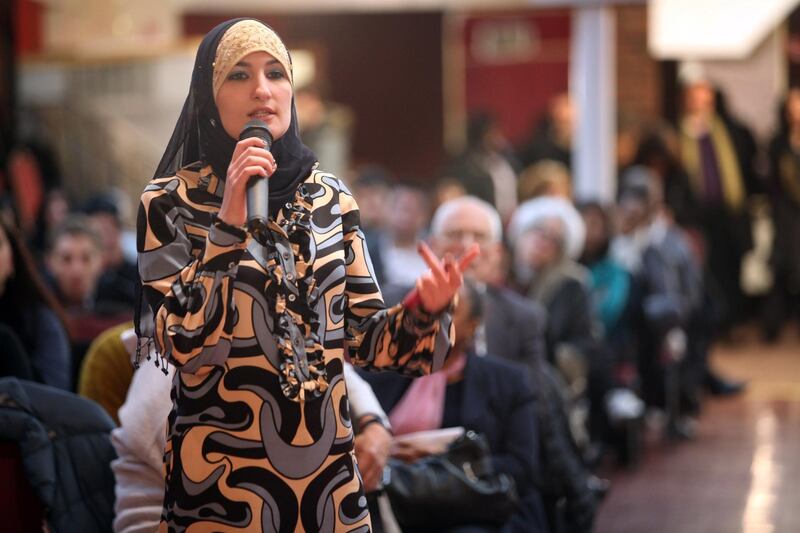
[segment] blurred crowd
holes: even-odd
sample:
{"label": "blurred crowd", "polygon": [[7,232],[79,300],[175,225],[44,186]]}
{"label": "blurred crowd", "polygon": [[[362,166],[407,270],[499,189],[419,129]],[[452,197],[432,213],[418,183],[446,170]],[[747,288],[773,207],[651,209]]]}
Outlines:
{"label": "blurred crowd", "polygon": [[[475,242],[483,252],[471,268],[455,314],[457,344],[438,390],[436,414],[426,418],[426,406],[414,401],[430,384],[389,375],[348,374],[351,396],[365,395],[378,402],[357,411],[364,431],[356,437],[356,451],[368,491],[378,495],[385,466],[393,459],[415,461],[432,452],[422,445],[397,441],[403,434],[461,426],[485,434],[496,469],[513,477],[519,496],[518,510],[493,526],[469,531],[587,531],[609,484],[595,474],[608,457],[633,468],[642,452],[642,433],[653,428],[672,440],[693,439],[706,394],[734,395],[745,385],[727,380],[710,367],[708,353],[714,341],[727,339],[742,321],[757,321],[765,340],[775,340],[786,322],[795,319],[800,276],[800,170],[800,89],[790,90],[778,113],[779,127],[769,145],[760,147],[746,126],[729,113],[722,94],[706,80],[695,80],[684,88],[682,114],[677,124],[642,125],[619,132],[617,196],[610,205],[575,197],[571,174],[572,140],[578,113],[567,95],[558,95],[524,144],[512,147],[491,114],[476,114],[469,120],[465,150],[442,164],[436,188],[400,178],[376,164],[344,171],[360,207],[361,225],[375,272],[388,305],[400,302],[426,267],[416,247],[424,239],[438,255],[458,256]],[[0,178],[0,342],[2,375],[78,394],[102,407],[109,418],[97,423],[115,467],[93,490],[106,493],[109,522],[116,512],[116,530],[143,531],[158,521],[162,429],[170,405],[169,388],[139,383],[130,360],[138,345],[131,325],[136,301],[135,237],[125,230],[124,218],[132,206],[118,191],[106,191],[77,205],[64,195],[56,158],[43,143],[29,142],[15,147]],[[302,133],[317,153],[331,153],[337,167],[346,168],[345,144],[328,130],[351,120],[341,109],[330,119],[313,91],[302,94],[311,107],[297,111],[315,126]],[[84,405],[74,413],[34,411],[39,420],[53,420],[81,434],[80,424],[69,425],[69,417],[107,416]],[[154,494],[147,505],[126,496],[127,483],[149,484]],[[393,528],[386,509],[373,501],[376,530]],[[124,406],[136,402],[151,406],[145,432],[140,419]],[[757,215],[772,220],[772,235],[754,231]],[[67,516],[75,510],[63,502],[59,508]],[[82,459],[99,461],[96,449]],[[24,393],[31,397],[43,389],[32,387]],[[149,473],[138,477],[136,463]]]}

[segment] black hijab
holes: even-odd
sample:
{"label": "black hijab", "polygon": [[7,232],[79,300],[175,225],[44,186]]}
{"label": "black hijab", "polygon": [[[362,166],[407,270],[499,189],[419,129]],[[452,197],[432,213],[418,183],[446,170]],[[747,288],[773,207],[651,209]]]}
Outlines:
{"label": "black hijab", "polygon": [[[213,71],[217,48],[226,31],[237,22],[256,19],[238,18],[221,23],[210,31],[202,40],[196,56],[189,92],[170,140],[152,179],[173,175],[180,169],[197,162],[211,165],[215,175],[221,179],[225,178],[237,140],[233,139],[225,132],[214,100],[213,87]],[[293,200],[298,187],[308,176],[317,162],[316,155],[300,140],[295,104],[293,95],[291,106],[291,121],[287,132],[273,143],[271,150],[279,168],[269,179],[269,214],[273,218],[282,205]],[[141,281],[137,285],[137,300],[134,323],[140,341],[137,347],[135,366],[139,365],[142,350],[151,358],[149,350],[153,335],[153,312],[142,296]],[[167,373],[167,359],[158,355],[157,364]]]}
{"label": "black hijab", "polygon": [[[198,161],[211,165],[215,174],[221,179],[225,178],[237,140],[230,137],[224,130],[213,95],[213,77],[214,63],[218,45],[226,31],[237,22],[256,19],[240,18],[220,23],[203,38],[197,53],[189,92],[171,138],[153,177],[157,178],[174,175],[180,168]],[[291,107],[291,122],[285,134],[273,143],[271,151],[276,160],[278,169],[269,179],[270,215],[274,217],[280,206],[293,199],[298,186],[307,178],[317,161],[316,155],[300,140],[296,109],[293,95]]]}

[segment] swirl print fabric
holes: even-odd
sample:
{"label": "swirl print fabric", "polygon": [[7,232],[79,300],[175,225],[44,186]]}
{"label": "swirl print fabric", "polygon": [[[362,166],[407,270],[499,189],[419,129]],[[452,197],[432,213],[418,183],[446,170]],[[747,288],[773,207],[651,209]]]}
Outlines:
{"label": "swirl print fabric", "polygon": [[[369,532],[370,520],[353,451],[353,435],[343,371],[345,351],[357,366],[398,371],[410,376],[423,375],[441,367],[453,341],[452,321],[447,312],[435,317],[399,306],[386,309],[372,271],[364,238],[358,226],[358,208],[350,192],[337,177],[315,169],[299,188],[295,201],[285,205],[271,224],[275,247],[263,245],[239,229],[216,220],[224,184],[206,167],[195,165],[168,177],[151,181],[142,196],[138,218],[139,267],[143,283],[143,295],[155,315],[155,340],[160,353],[176,366],[164,461],[166,489],[160,531]],[[285,280],[307,283],[296,297],[272,289]],[[298,389],[294,379],[316,394],[291,397]],[[320,347],[317,373],[308,368],[316,347]],[[310,222],[305,229],[294,226],[300,213]],[[311,238],[295,238],[295,231],[305,231]],[[303,296],[305,305],[291,305]]]}

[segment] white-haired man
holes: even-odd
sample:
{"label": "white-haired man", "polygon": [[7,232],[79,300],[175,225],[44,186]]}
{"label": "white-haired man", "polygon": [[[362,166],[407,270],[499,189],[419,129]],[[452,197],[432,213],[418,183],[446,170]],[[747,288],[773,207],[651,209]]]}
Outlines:
{"label": "white-haired man", "polygon": [[481,255],[475,260],[466,274],[484,286],[485,321],[476,341],[478,352],[490,353],[520,362],[531,368],[536,368],[537,364],[545,359],[544,330],[547,316],[542,308],[500,285],[504,276],[503,269],[502,223],[498,213],[491,204],[472,196],[463,196],[444,203],[437,209],[432,220],[430,239],[432,249],[440,256],[448,254],[458,257],[473,243],[480,245]]}
{"label": "white-haired man", "polygon": [[[543,498],[551,527],[558,520],[565,520],[578,528],[590,528],[598,491],[604,490],[598,480],[585,471],[571,441],[557,385],[553,379],[553,371],[546,360],[545,334],[546,314],[542,307],[502,286],[504,280],[502,226],[499,214],[491,204],[473,196],[464,196],[442,203],[433,215],[429,240],[432,248],[440,256],[448,254],[458,257],[475,242],[480,246],[481,253],[465,274],[483,285],[484,323],[476,335],[476,353],[487,353],[524,364],[530,369],[537,400],[537,422],[540,432],[542,455]],[[566,499],[566,515],[558,519],[555,514],[558,501]]]}

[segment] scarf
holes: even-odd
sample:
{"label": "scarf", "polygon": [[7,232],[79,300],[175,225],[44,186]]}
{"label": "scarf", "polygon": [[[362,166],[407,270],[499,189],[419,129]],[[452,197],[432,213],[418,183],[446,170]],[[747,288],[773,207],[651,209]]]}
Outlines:
{"label": "scarf", "polygon": [[[198,161],[211,164],[215,174],[224,181],[237,140],[232,138],[224,130],[215,101],[215,96],[231,68],[247,54],[257,51],[270,52],[282,65],[293,81],[291,58],[284,44],[276,33],[267,25],[254,19],[240,18],[221,23],[209,32],[201,42],[196,56],[189,93],[171,138],[153,177],[157,178],[172,175],[181,168]],[[300,139],[294,96],[291,105],[291,122],[287,132],[273,143],[271,150],[279,169],[270,177],[270,216],[274,217],[281,205],[293,199],[298,185],[307,178],[317,161],[316,156]]]}
{"label": "scarf", "polygon": [[[738,211],[743,207],[745,195],[741,172],[736,154],[735,148],[727,129],[721,119],[714,117],[711,122],[709,133],[719,172],[724,203],[731,211]],[[693,134],[688,124],[684,123],[682,127],[681,144],[681,155],[689,175],[692,188],[699,197],[703,198],[706,187],[700,143],[700,138]]]}
{"label": "scarf", "polygon": [[[215,96],[233,66],[248,54],[257,51],[268,52],[282,64],[291,82],[293,78],[290,54],[278,35],[267,25],[254,19],[240,18],[219,24],[204,37],[197,51],[189,92],[171,138],[152,179],[173,175],[180,169],[200,162],[210,165],[214,175],[224,181],[237,140],[230,137],[224,129],[215,101]],[[300,139],[295,103],[292,97],[290,125],[285,134],[273,143],[271,151],[279,168],[270,178],[269,209],[273,224],[278,211],[287,204],[292,204],[287,216],[298,229],[288,236],[290,242],[308,240],[310,233],[310,196],[301,186],[317,164],[316,156]],[[285,395],[294,401],[307,397],[302,386],[311,381],[322,383],[308,394],[312,397],[318,395],[325,386],[324,366],[319,343],[314,341],[308,359],[313,376],[298,376],[296,367],[289,365],[281,371]],[[137,286],[137,303],[135,311],[135,327],[141,343],[136,358],[137,366],[143,348],[152,342],[155,326],[154,312],[142,296],[141,282]],[[310,320],[305,326],[313,329],[318,320],[306,291],[296,304],[303,307]],[[272,301],[283,302],[290,291],[286,281],[274,281]],[[288,352],[287,339],[291,332],[288,326],[274,331],[277,344]],[[273,239],[265,244],[268,250],[266,255],[274,260],[277,253]],[[276,312],[289,323],[288,312],[284,306]],[[310,282],[313,269],[309,268],[302,281]],[[167,362],[160,356],[159,366],[167,373]]]}
{"label": "scarf", "polygon": [[570,279],[574,279],[586,287],[588,283],[588,272],[586,268],[565,257],[558,262],[536,273],[533,278],[532,283],[527,292],[528,296],[535,301],[540,303],[546,307],[550,304],[553,297],[564,282]]}
{"label": "scarf", "polygon": [[446,390],[448,378],[459,374],[464,370],[467,359],[466,353],[452,354],[453,362],[448,366],[435,373],[415,379],[389,415],[390,423],[395,434],[400,435],[430,430],[439,429],[443,421]]}

